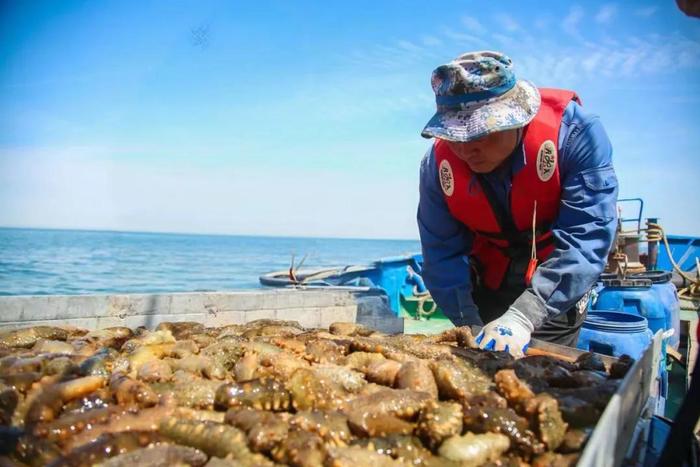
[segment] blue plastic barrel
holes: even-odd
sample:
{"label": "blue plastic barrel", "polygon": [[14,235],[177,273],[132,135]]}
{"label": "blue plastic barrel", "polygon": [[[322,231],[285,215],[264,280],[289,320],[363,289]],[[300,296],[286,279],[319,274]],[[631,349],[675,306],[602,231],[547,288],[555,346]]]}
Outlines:
{"label": "blue plastic barrel", "polygon": [[677,349],[680,341],[680,304],[675,286],[671,282],[671,273],[663,271],[651,271],[631,275],[626,279],[603,277],[603,288],[598,291],[598,297],[591,309],[596,310],[615,310],[641,316],[647,319],[649,327],[654,334],[659,330],[665,330],[674,329],[674,335],[670,338],[668,343]]}
{"label": "blue plastic barrel", "polygon": [[577,345],[579,349],[617,357],[626,354],[636,359],[640,357],[647,346],[651,343],[653,335],[648,326],[648,322],[644,317],[618,311],[591,310],[588,314],[580,331]]}

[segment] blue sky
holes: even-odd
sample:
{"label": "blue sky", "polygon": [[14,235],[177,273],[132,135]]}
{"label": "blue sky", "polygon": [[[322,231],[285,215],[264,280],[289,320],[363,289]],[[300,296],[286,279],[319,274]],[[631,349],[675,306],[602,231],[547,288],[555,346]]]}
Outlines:
{"label": "blue sky", "polygon": [[518,75],[543,86],[577,89],[587,109],[600,115],[614,145],[614,159],[623,197],[644,197],[646,214],[660,217],[669,232],[700,235],[697,188],[700,177],[700,73],[700,20],[685,17],[672,2],[459,1],[247,2],[218,1],[0,1],[0,225],[214,233],[354,237],[417,238],[415,215],[419,161],[430,144],[418,135],[435,108],[429,83],[431,70],[466,50],[499,49],[513,57]]}

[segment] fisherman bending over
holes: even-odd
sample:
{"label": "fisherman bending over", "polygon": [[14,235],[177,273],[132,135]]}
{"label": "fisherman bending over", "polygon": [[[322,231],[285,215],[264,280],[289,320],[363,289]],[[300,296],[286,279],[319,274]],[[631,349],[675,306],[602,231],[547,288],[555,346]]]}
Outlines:
{"label": "fisherman bending over", "polygon": [[422,131],[423,137],[436,139],[422,162],[420,173],[420,199],[417,216],[424,259],[424,280],[435,301],[455,325],[486,324],[477,339],[482,348],[507,351],[520,356],[532,337],[575,347],[580,327],[585,319],[588,293],[604,268],[616,227],[617,179],[611,162],[612,147],[599,119],[583,110],[579,98],[573,91],[539,88],[514,76],[511,59],[501,53],[484,51],[464,54],[433,71],[431,83],[436,96],[437,112]]}

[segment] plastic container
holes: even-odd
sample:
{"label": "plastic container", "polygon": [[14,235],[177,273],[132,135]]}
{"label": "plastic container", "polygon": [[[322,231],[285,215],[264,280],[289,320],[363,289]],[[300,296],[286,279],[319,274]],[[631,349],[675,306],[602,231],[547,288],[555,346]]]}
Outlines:
{"label": "plastic container", "polygon": [[617,357],[626,354],[636,359],[640,357],[647,346],[651,343],[653,335],[648,326],[648,322],[644,317],[618,311],[591,310],[588,314],[580,331],[577,345],[579,349]]}
{"label": "plastic container", "polygon": [[603,277],[603,288],[598,291],[598,297],[592,306],[592,310],[615,310],[641,316],[647,319],[649,327],[653,333],[659,330],[666,330],[673,329],[674,331],[668,342],[673,347],[677,349],[680,341],[680,304],[675,286],[671,282],[672,273],[663,271],[651,271],[631,275],[626,279]]}

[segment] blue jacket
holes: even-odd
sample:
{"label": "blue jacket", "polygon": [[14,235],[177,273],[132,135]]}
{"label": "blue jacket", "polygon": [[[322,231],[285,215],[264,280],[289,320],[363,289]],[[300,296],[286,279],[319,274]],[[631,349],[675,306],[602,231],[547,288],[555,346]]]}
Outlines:
{"label": "blue jacket", "polygon": [[[604,267],[614,236],[617,223],[617,181],[612,164],[612,147],[603,126],[597,117],[585,112],[579,104],[571,102],[564,111],[558,139],[559,156],[558,160],[562,189],[560,209],[553,227],[556,247],[552,255],[537,268],[530,287],[516,300],[517,308],[527,316],[537,329],[544,321],[569,310],[594,284]],[[421,162],[420,177],[420,198],[417,217],[424,259],[423,278],[435,301],[455,324],[483,324],[471,296],[472,287],[468,254],[471,248],[473,234],[449,213],[440,185],[432,147]],[[525,165],[525,159],[522,145],[518,145],[511,156],[497,169],[486,175],[487,182],[493,187],[505,209],[510,212],[510,193],[512,176]]]}

